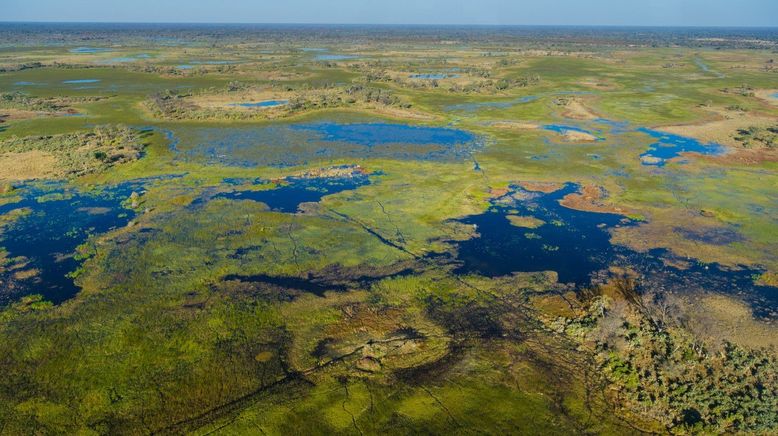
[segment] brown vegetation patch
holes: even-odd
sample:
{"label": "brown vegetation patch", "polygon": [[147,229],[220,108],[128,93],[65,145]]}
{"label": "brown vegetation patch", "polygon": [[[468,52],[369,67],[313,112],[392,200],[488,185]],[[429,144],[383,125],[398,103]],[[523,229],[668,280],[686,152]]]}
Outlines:
{"label": "brown vegetation patch", "polygon": [[27,280],[35,277],[39,275],[40,271],[36,269],[27,269],[29,270],[24,270],[16,271],[13,275],[14,279],[17,280]]}
{"label": "brown vegetation patch", "polygon": [[552,182],[524,181],[521,181],[517,183],[517,184],[524,189],[529,191],[545,193],[546,194],[551,193],[557,191],[563,187],[562,183]]}
{"label": "brown vegetation patch", "polygon": [[725,154],[717,156],[707,155],[699,155],[698,159],[720,165],[755,165],[764,162],[778,162],[778,149],[747,149],[739,148],[737,149],[731,149]]}
{"label": "brown vegetation patch", "polygon": [[569,142],[593,142],[597,141],[597,137],[589,133],[572,130],[566,130],[562,135],[564,141]]}
{"label": "brown vegetation patch", "polygon": [[645,252],[654,248],[668,248],[677,256],[697,259],[705,263],[718,263],[725,266],[750,265],[757,263],[764,252],[757,250],[745,252],[737,248],[738,244],[717,245],[680,237],[676,232],[679,226],[688,229],[710,228],[716,225],[715,219],[702,216],[696,211],[678,211],[677,210],[653,210],[647,221],[638,226],[623,226],[613,231],[611,242],[618,245],[623,245],[640,252]]}
{"label": "brown vegetation patch", "polygon": [[659,127],[657,130],[673,134],[694,138],[704,142],[715,143],[738,149],[742,149],[742,144],[735,139],[739,130],[751,127],[769,127],[778,123],[777,118],[745,112],[735,111],[728,111],[721,109],[712,109],[714,120],[688,124]]}
{"label": "brown vegetation patch", "polygon": [[625,215],[628,214],[627,210],[621,207],[608,204],[603,201],[607,197],[607,193],[604,188],[592,185],[585,185],[581,187],[580,192],[566,195],[560,203],[564,206],[573,209],[584,211],[603,213],[609,213]]}
{"label": "brown vegetation patch", "polygon": [[538,124],[526,122],[500,121],[491,123],[491,127],[502,129],[508,129],[531,130],[536,130],[540,128]]}
{"label": "brown vegetation patch", "polygon": [[537,228],[545,224],[545,222],[541,220],[531,216],[506,215],[506,217],[513,226],[525,228]]}
{"label": "brown vegetation patch", "polygon": [[58,162],[56,158],[53,154],[38,150],[32,150],[27,152],[15,153],[6,153],[0,156],[0,181],[19,181],[37,179],[61,177],[65,173],[57,167]]}
{"label": "brown vegetation patch", "polygon": [[587,107],[584,103],[577,99],[570,99],[567,103],[563,112],[563,117],[579,120],[594,120],[602,117],[597,114],[591,109]]}
{"label": "brown vegetation patch", "polygon": [[755,319],[750,308],[743,302],[732,297],[718,294],[706,294],[702,295],[685,296],[673,295],[672,299],[678,300],[675,306],[680,308],[687,320],[687,324],[692,333],[701,338],[710,344],[720,344],[726,341],[732,342],[741,346],[752,348],[773,347],[778,349],[778,326],[772,323]]}
{"label": "brown vegetation patch", "polygon": [[502,197],[506,195],[511,191],[508,187],[502,187],[500,188],[491,188],[489,194],[491,198],[498,198]]}
{"label": "brown vegetation patch", "polygon": [[778,98],[774,97],[778,91],[778,89],[773,89],[771,90],[758,90],[754,91],[754,95],[758,98],[774,106],[778,106]]}

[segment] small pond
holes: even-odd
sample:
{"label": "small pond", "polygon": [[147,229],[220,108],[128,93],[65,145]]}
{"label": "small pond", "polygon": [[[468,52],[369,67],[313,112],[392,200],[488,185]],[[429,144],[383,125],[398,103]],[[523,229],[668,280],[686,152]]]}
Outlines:
{"label": "small pond", "polygon": [[[369,177],[365,174],[355,172],[350,175],[334,177],[291,177],[286,179],[284,184],[272,189],[259,190],[251,189],[239,189],[210,196],[210,199],[222,199],[254,201],[264,203],[271,209],[278,212],[291,213],[296,213],[302,203],[319,202],[325,196],[353,189],[369,184]],[[260,185],[264,183],[259,181]]]}
{"label": "small pond", "polygon": [[315,56],[315,60],[320,61],[336,61],[356,59],[360,57],[356,55],[351,55],[329,54],[319,54]]}
{"label": "small pond", "polygon": [[114,51],[109,48],[87,47],[77,47],[69,50],[70,53],[79,54],[89,54],[104,53]]}
{"label": "small pond", "polygon": [[460,76],[457,74],[433,73],[424,73],[420,74],[413,74],[408,77],[412,79],[431,80],[439,80],[451,78],[457,78]]}
{"label": "small pond", "polygon": [[61,83],[65,84],[91,84],[98,83],[102,80],[96,79],[77,79],[73,80],[66,80]]}
{"label": "small pond", "polygon": [[720,145],[712,143],[703,143],[693,138],[662,132],[646,128],[640,128],[636,130],[645,133],[658,141],[651,144],[646,152],[640,155],[642,165],[664,166],[668,160],[681,156],[682,153],[697,153],[707,155],[719,155],[725,152],[725,148]]}
{"label": "small pond", "polygon": [[257,102],[239,103],[234,103],[229,106],[235,106],[249,108],[267,108],[271,107],[282,106],[287,104],[290,102],[287,100],[268,100],[264,101]]}

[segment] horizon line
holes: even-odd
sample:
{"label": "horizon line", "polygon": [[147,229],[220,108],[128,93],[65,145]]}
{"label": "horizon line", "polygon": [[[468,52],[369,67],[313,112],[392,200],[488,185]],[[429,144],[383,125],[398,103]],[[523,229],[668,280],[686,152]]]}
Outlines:
{"label": "horizon line", "polygon": [[191,21],[78,21],[71,20],[51,21],[6,20],[0,20],[0,24],[124,24],[147,25],[151,24],[168,25],[286,25],[313,26],[371,26],[394,27],[404,26],[427,27],[529,27],[580,27],[633,28],[709,28],[732,29],[778,29],[778,25],[773,26],[759,25],[729,25],[717,24],[713,25],[697,24],[525,24],[517,23],[513,24],[495,23],[355,23],[289,22],[262,22],[218,21],[211,22]]}

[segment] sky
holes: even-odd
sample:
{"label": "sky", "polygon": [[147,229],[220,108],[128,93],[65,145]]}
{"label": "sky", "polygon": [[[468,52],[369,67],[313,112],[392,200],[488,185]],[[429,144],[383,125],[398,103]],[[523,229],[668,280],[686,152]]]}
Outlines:
{"label": "sky", "polygon": [[659,26],[761,26],[778,27],[778,0],[309,0],[0,0],[0,21],[153,22],[268,23],[406,24],[490,24],[513,25],[636,25]]}

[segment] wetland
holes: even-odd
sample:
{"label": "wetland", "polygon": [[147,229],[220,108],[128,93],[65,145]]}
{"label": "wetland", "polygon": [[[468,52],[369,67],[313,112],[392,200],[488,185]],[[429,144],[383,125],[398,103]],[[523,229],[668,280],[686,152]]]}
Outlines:
{"label": "wetland", "polygon": [[577,28],[254,25],[77,25],[0,23],[9,40],[0,47],[0,372],[0,434],[433,434],[477,432],[515,434],[771,434],[778,430],[778,167],[775,51],[778,33],[770,29],[657,29]]}

